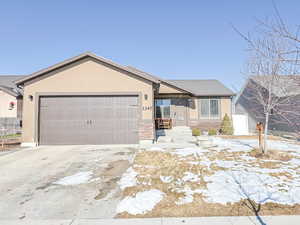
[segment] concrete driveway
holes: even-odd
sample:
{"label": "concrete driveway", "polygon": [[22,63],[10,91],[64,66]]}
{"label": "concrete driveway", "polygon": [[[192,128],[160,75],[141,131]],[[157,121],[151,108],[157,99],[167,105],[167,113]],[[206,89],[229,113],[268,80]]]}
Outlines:
{"label": "concrete driveway", "polygon": [[136,148],[124,147],[75,146],[43,146],[35,148],[21,150],[8,154],[0,155],[0,220],[15,219],[65,219],[88,218],[112,218],[115,214],[115,209],[120,197],[120,192],[118,188],[117,181],[129,166]]}

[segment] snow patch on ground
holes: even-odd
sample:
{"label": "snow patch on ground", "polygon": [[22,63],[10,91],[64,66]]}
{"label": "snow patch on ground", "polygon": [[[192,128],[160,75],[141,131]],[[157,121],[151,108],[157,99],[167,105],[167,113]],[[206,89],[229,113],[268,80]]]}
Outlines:
{"label": "snow patch on ground", "polygon": [[[258,141],[255,139],[224,139],[217,137],[212,137],[212,139],[213,143],[217,145],[220,150],[228,148],[228,151],[248,151],[254,148],[258,148]],[[268,148],[270,149],[284,151],[300,151],[300,145],[291,143],[287,141],[272,140],[268,140]]]}
{"label": "snow patch on ground", "polygon": [[193,195],[197,193],[200,194],[204,191],[201,189],[197,189],[193,190],[188,186],[187,186],[182,189],[177,189],[176,192],[179,193],[184,193],[184,196],[179,198],[179,200],[174,203],[177,205],[182,205],[186,204],[191,203],[195,200],[194,199]]}
{"label": "snow patch on ground", "polygon": [[219,151],[226,150],[229,152],[251,151],[253,148],[252,146],[247,144],[240,140],[230,139],[224,139],[217,137],[210,137],[210,139],[214,146],[213,149]]}
{"label": "snow patch on ground", "polygon": [[162,148],[158,147],[152,147],[148,150],[151,151],[166,151]]}
{"label": "snow patch on ground", "polygon": [[121,189],[123,190],[128,187],[131,187],[137,185],[137,181],[136,176],[139,174],[131,167],[129,168],[128,168],[126,172],[123,175],[118,183]]}
{"label": "snow patch on ground", "polygon": [[186,148],[176,149],[172,152],[170,153],[176,154],[183,157],[191,155],[197,156],[195,157],[203,155],[203,153],[208,152],[208,150],[198,147],[199,148]]}
{"label": "snow patch on ground", "polygon": [[117,209],[117,213],[127,212],[130,214],[135,215],[140,214],[144,214],[152,210],[155,206],[157,204],[162,200],[165,194],[159,190],[155,189],[150,189],[152,190],[142,191],[144,192],[139,192],[134,196],[128,196],[126,197],[118,204]]}
{"label": "snow patch on ground", "polygon": [[185,172],[184,174],[184,178],[183,176],[182,179],[184,182],[190,181],[188,182],[196,182],[200,181],[200,177],[196,174],[189,172]]}
{"label": "snow patch on ground", "polygon": [[292,205],[300,202],[300,183],[296,181],[293,182],[292,185],[281,181],[280,178],[274,177],[267,174],[256,173],[244,171],[217,171],[214,175],[205,177],[205,181],[208,182],[207,186],[207,190],[204,190],[203,193],[207,201],[213,203],[219,203],[224,204],[237,202],[243,199],[251,199],[258,203],[265,203],[270,202],[282,204]]}
{"label": "snow patch on ground", "polygon": [[168,183],[172,182],[174,178],[171,176],[160,176],[160,180],[164,183]]}
{"label": "snow patch on ground", "polygon": [[217,164],[217,166],[224,168],[231,168],[235,166],[236,162],[234,161],[219,160],[218,160],[213,161]]}
{"label": "snow patch on ground", "polygon": [[67,186],[70,185],[76,185],[86,183],[92,178],[92,174],[94,174],[90,171],[86,171],[88,172],[80,172],[70,176],[65,177],[53,183],[54,184]]}

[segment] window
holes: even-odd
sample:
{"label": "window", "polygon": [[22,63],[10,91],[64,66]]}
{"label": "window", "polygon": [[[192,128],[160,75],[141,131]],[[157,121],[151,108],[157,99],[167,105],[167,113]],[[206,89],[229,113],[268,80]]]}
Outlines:
{"label": "window", "polygon": [[220,118],[220,100],[218,99],[200,99],[200,117],[203,118],[212,119],[216,119]]}
{"label": "window", "polygon": [[201,102],[201,117],[209,117],[209,99],[202,99],[200,100]]}
{"label": "window", "polygon": [[159,99],[157,100],[156,101],[156,118],[170,118],[170,110],[171,100],[169,99]]}

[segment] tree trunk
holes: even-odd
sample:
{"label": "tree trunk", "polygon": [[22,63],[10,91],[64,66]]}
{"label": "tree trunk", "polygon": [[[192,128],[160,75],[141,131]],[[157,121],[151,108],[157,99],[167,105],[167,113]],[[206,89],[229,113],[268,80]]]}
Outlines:
{"label": "tree trunk", "polygon": [[269,116],[269,112],[267,112],[266,115],[265,120],[264,135],[263,151],[263,154],[267,153],[267,144],[268,130]]}

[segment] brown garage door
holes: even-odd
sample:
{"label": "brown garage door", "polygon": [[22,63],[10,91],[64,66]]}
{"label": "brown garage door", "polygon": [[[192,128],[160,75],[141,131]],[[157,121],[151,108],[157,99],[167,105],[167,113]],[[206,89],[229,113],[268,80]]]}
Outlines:
{"label": "brown garage door", "polygon": [[40,98],[39,125],[39,143],[42,144],[134,144],[138,143],[138,96],[46,96]]}

